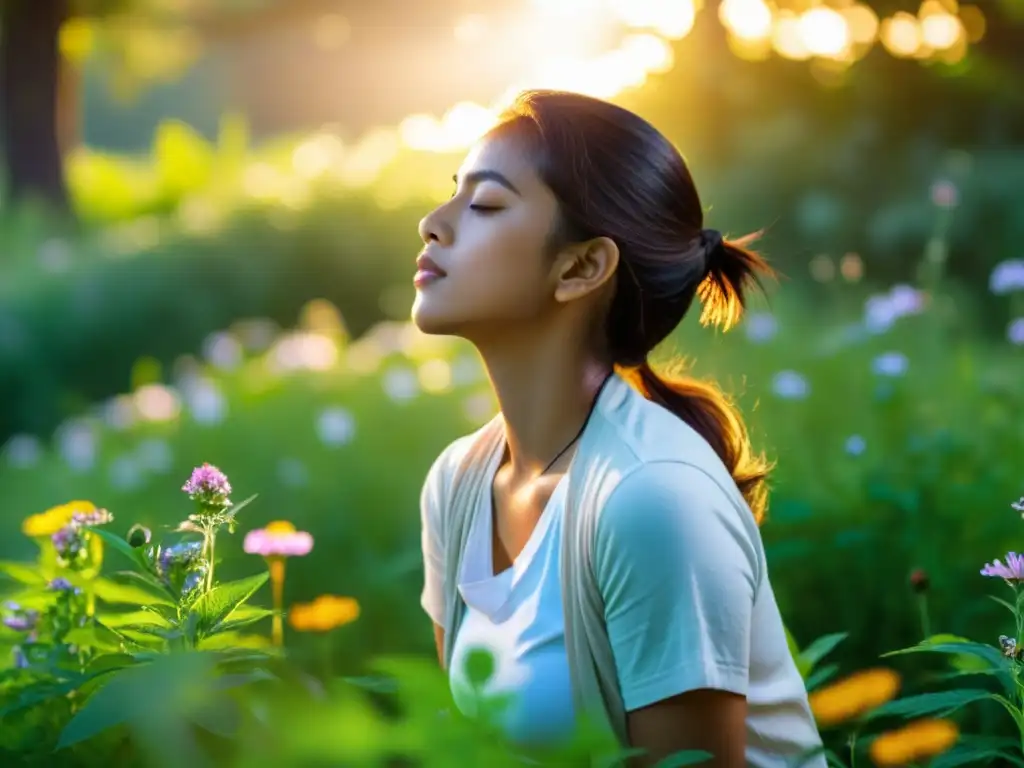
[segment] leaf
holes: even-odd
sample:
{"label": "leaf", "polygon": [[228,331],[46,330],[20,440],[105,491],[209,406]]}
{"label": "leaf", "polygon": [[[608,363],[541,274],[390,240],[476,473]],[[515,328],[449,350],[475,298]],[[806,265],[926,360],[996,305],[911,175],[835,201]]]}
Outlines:
{"label": "leaf", "polygon": [[16,581],[22,584],[33,586],[38,586],[46,584],[47,580],[39,571],[35,566],[9,561],[0,561],[0,573],[12,580]]}
{"label": "leaf", "polygon": [[56,749],[59,750],[89,739],[112,728],[126,724],[139,726],[150,732],[153,725],[162,722],[173,728],[175,716],[183,705],[190,701],[187,694],[209,677],[212,671],[212,660],[202,654],[185,653],[161,656],[149,664],[141,664],[111,673],[111,679],[90,698],[65,727],[60,736]]}
{"label": "leaf", "polygon": [[198,617],[197,632],[200,637],[215,632],[218,625],[226,619],[241,605],[247,600],[267,581],[270,573],[265,572],[239,580],[218,585],[200,597],[193,606],[193,611]]}
{"label": "leaf", "polygon": [[243,633],[230,631],[220,631],[201,640],[198,647],[203,650],[213,651],[230,650],[236,649],[250,651],[255,650],[273,652],[278,650],[269,638],[262,635],[251,633]]}
{"label": "leaf", "polygon": [[219,623],[213,630],[218,633],[234,631],[254,623],[268,617],[273,616],[276,612],[272,610],[260,607],[246,605],[242,604],[237,608],[224,620]]}
{"label": "leaf", "polygon": [[886,716],[894,716],[910,718],[934,714],[940,717],[944,717],[967,705],[976,701],[992,699],[995,695],[990,691],[979,689],[956,689],[945,691],[915,695],[888,702],[873,710],[865,716],[868,720]]}
{"label": "leaf", "polygon": [[829,664],[818,669],[808,676],[805,682],[805,689],[809,692],[820,686],[835,675],[839,669],[839,664]]}
{"label": "leaf", "polygon": [[122,583],[110,579],[100,578],[95,581],[95,594],[102,602],[117,604],[160,605],[175,607],[176,603],[168,590],[153,585],[140,573],[129,571],[122,571],[114,574]]}
{"label": "leaf", "polygon": [[156,626],[169,629],[170,624],[164,617],[152,611],[143,611],[104,614],[103,622],[106,626],[114,629],[127,628],[134,626]]}
{"label": "leaf", "polygon": [[241,722],[241,715],[236,702],[229,698],[216,701],[205,702],[188,715],[188,719],[196,725],[213,734],[225,738],[232,738],[236,736]]}
{"label": "leaf", "polygon": [[94,622],[82,627],[76,627],[70,630],[63,640],[68,643],[92,648],[102,652],[113,652],[120,651],[123,646],[123,639],[104,625]]}
{"label": "leaf", "polygon": [[116,677],[94,694],[68,723],[60,734],[56,750],[60,750],[91,738],[106,730],[125,723],[128,718],[128,708],[124,706],[127,691],[132,681],[128,677],[135,670],[132,668],[115,673]]}
{"label": "leaf", "polygon": [[148,565],[145,560],[141,549],[137,549],[133,547],[122,537],[100,528],[94,528],[90,531],[99,537],[114,549],[120,552],[143,571],[148,571]]}
{"label": "leaf", "polygon": [[390,694],[398,691],[398,684],[395,680],[381,676],[358,676],[356,677],[342,677],[341,680],[361,689],[377,693],[385,693]]}
{"label": "leaf", "polygon": [[820,637],[815,640],[799,654],[801,660],[808,664],[809,668],[813,668],[816,664],[836,647],[840,643],[848,637],[849,632],[842,632],[825,635]]}
{"label": "leaf", "polygon": [[1000,651],[991,646],[979,643],[967,641],[963,642],[932,642],[924,641],[918,645],[885,653],[880,656],[884,658],[892,656],[924,652],[958,655],[964,654],[976,657],[988,662],[991,667],[998,669],[1007,669],[1007,660]]}
{"label": "leaf", "polygon": [[258,494],[253,494],[253,495],[238,503],[231,506],[228,511],[229,516],[233,518],[240,511],[251,503],[257,498]]}
{"label": "leaf", "polygon": [[788,649],[795,663],[802,678],[806,678],[809,671],[802,662],[800,658],[800,649],[795,639],[787,626],[784,625],[783,627]]}
{"label": "leaf", "polygon": [[149,624],[127,624],[116,629],[120,633],[128,633],[160,638],[166,640],[170,639],[179,635],[180,631],[172,627],[161,626]]}
{"label": "leaf", "polygon": [[65,696],[76,689],[87,679],[79,676],[75,676],[69,679],[58,682],[46,681],[37,682],[25,689],[12,701],[0,707],[0,719],[58,697]]}
{"label": "leaf", "polygon": [[1024,766],[1024,762],[1019,755],[1019,744],[1012,739],[1000,737],[964,735],[949,751],[930,759],[928,768],[957,768],[969,765],[993,765],[997,759],[1014,766]]}
{"label": "leaf", "polygon": [[670,755],[655,764],[655,768],[681,768],[685,766],[695,765],[706,762],[714,757],[711,753],[699,750],[685,750]]}
{"label": "leaf", "polygon": [[135,657],[129,654],[117,652],[119,653],[106,653],[95,657],[89,664],[87,668],[90,674],[98,674],[134,666],[139,662]]}

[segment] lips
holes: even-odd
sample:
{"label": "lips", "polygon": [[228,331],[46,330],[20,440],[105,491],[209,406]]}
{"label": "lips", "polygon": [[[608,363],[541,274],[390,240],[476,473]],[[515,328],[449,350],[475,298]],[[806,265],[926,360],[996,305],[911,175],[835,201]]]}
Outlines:
{"label": "lips", "polygon": [[418,271],[431,274],[433,276],[438,278],[446,276],[446,272],[430,257],[424,253],[417,258],[416,264]]}
{"label": "lips", "polygon": [[439,267],[435,261],[425,254],[421,254],[416,261],[417,271],[413,280],[414,284],[417,288],[421,288],[446,276],[445,271]]}

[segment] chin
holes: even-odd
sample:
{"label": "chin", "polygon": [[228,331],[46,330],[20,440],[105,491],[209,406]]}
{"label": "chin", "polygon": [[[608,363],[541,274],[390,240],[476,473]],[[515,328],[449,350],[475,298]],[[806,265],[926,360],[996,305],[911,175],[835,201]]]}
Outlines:
{"label": "chin", "polygon": [[431,306],[431,302],[424,302],[422,296],[417,296],[412,308],[411,319],[418,329],[423,333],[429,335],[458,335],[458,328],[460,324],[440,307]]}

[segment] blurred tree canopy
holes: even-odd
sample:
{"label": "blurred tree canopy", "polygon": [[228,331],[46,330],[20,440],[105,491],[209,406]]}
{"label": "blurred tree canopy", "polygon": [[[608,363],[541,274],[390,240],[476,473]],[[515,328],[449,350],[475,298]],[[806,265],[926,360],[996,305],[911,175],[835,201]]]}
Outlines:
{"label": "blurred tree canopy", "polygon": [[[99,56],[114,90],[126,93],[152,82],[180,76],[210,45],[232,44],[236,55],[248,40],[286,39],[289,26],[330,13],[342,15],[354,29],[372,30],[356,54],[341,52],[330,65],[321,58],[295,56],[296,45],[309,45],[308,39],[284,45],[257,69],[251,57],[239,56],[264,95],[260,111],[279,129],[314,127],[317,121],[364,127],[368,113],[380,113],[381,81],[397,78],[451,80],[462,93],[468,87],[463,73],[429,55],[428,46],[446,45],[434,33],[478,5],[465,0],[439,0],[412,4],[395,0],[367,3],[354,0],[5,0],[0,6],[0,127],[4,138],[3,161],[11,200],[39,197],[66,211],[68,200],[62,172],[62,151],[77,142],[80,105],[78,74],[86,56]],[[802,110],[824,125],[863,125],[866,115],[892,147],[902,149],[906,136],[943,145],[1006,145],[1024,136],[1024,90],[1018,86],[1024,69],[1024,48],[1019,43],[1024,15],[1023,0],[998,0],[983,5],[987,23],[984,39],[956,64],[894,60],[879,47],[845,71],[819,61],[743,60],[732,53],[716,13],[717,2],[710,0],[697,19],[697,44],[687,38],[679,48],[711,46],[697,57],[684,53],[644,104],[649,113],[679,123],[682,100],[699,115],[701,106],[716,105],[711,121],[687,120],[687,139],[703,133],[712,151],[730,152],[735,142],[750,140],[743,123],[769,111]],[[878,15],[916,11],[920,3],[909,0],[869,0]],[[298,100],[311,82],[329,83],[323,89],[344,97]],[[525,0],[496,0],[485,11],[498,15],[524,4]],[[417,85],[418,101],[437,101],[437,92]],[[807,2],[784,0],[779,7],[802,8]],[[751,87],[752,72],[769,87]],[[373,83],[366,80],[367,65],[373,66]],[[403,108],[413,111],[426,106],[418,102]]]}

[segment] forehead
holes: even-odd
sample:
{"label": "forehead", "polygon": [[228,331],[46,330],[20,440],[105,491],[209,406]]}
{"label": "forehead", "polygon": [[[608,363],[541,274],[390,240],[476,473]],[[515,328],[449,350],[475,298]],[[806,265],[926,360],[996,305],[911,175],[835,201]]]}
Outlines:
{"label": "forehead", "polygon": [[479,140],[468,153],[459,170],[459,178],[478,171],[495,171],[505,176],[524,194],[535,191],[544,186],[536,170],[534,158],[522,139],[510,135],[488,134]]}

